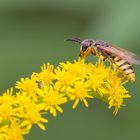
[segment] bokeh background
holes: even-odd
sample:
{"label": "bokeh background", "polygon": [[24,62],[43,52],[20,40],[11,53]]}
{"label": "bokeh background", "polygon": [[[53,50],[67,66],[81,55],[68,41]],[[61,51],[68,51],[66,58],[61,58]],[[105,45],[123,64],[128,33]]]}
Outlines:
{"label": "bokeh background", "polygon": [[[60,0],[56,1],[52,0],[40,0],[36,1],[28,0],[21,1],[17,0],[12,1],[10,0],[0,0],[0,89],[1,93],[15,84],[16,81],[23,77],[29,76],[34,71],[39,71],[42,64],[45,63],[50,62],[55,65],[62,61],[72,61],[77,58],[79,51],[78,44],[67,42],[65,42],[65,39],[76,36],[82,39],[88,38],[101,39],[132,51],[140,55],[140,0],[115,0],[117,1],[109,0],[72,0],[68,1],[64,0]],[[47,133],[35,126],[30,134],[26,136],[26,140],[39,140],[37,139],[46,140],[76,140],[78,139],[83,140],[87,139],[102,140],[133,140],[131,139],[139,140],[140,138],[140,66],[134,66],[137,77],[136,84],[128,84],[127,86],[132,96],[132,98],[125,101],[126,106],[121,108],[121,109],[115,118],[112,114],[113,110],[109,110],[106,104],[97,100],[90,101],[90,107],[86,108],[81,104],[74,110],[71,109],[71,103],[63,106],[64,110],[64,114],[60,114],[55,118],[48,115],[49,121],[47,125]],[[88,61],[93,61],[96,59],[92,57]]]}

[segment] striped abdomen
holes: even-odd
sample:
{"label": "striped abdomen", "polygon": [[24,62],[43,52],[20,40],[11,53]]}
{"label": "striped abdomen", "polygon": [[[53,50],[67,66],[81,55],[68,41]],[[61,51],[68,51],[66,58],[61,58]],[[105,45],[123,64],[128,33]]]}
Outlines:
{"label": "striped abdomen", "polygon": [[114,62],[113,63],[125,74],[126,74],[129,79],[133,82],[135,81],[135,75],[134,71],[132,67],[127,61],[122,59],[117,56],[113,57],[113,59]]}

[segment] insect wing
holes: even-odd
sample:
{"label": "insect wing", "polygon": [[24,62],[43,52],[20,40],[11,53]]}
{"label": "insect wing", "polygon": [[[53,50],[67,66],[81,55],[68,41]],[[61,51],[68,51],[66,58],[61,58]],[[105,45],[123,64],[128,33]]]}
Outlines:
{"label": "insect wing", "polygon": [[103,51],[107,52],[107,53],[116,55],[122,59],[126,60],[127,61],[131,64],[135,64],[140,65],[140,57],[139,57],[135,54],[131,52],[126,50],[119,47],[114,46],[116,45],[111,45],[110,43],[110,45],[106,47],[104,46],[98,45],[97,48],[101,49]]}

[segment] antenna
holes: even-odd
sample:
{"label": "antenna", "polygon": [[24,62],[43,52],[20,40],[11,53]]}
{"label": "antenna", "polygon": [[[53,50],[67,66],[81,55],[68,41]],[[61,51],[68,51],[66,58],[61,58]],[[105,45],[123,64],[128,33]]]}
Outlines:
{"label": "antenna", "polygon": [[66,41],[69,41],[81,43],[83,41],[81,39],[77,38],[68,38],[70,39],[66,39]]}

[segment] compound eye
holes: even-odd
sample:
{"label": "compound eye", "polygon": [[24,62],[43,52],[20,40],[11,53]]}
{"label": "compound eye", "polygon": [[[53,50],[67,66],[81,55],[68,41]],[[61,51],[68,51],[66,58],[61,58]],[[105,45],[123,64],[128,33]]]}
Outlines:
{"label": "compound eye", "polygon": [[88,47],[86,46],[82,46],[82,51],[86,51]]}

